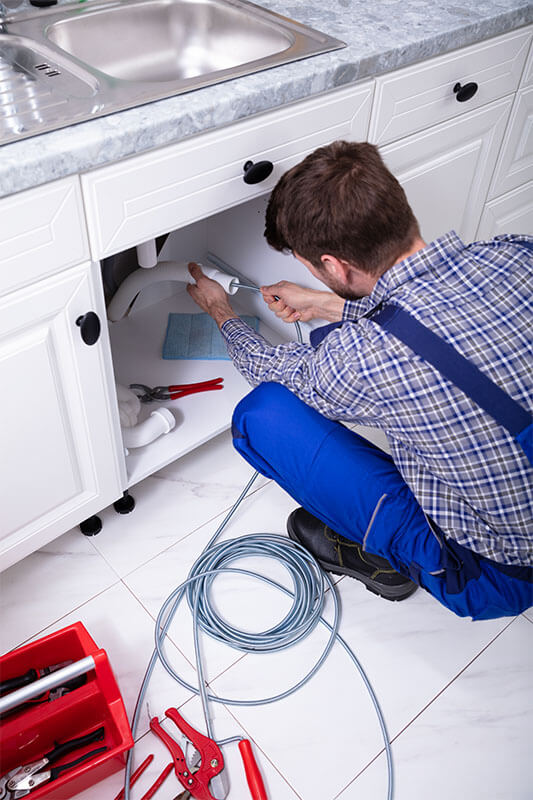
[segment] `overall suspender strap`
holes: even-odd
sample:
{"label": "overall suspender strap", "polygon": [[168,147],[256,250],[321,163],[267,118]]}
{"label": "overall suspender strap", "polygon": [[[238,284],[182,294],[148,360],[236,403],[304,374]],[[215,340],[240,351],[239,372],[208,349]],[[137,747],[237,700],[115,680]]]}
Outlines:
{"label": "overall suspender strap", "polygon": [[375,322],[404,343],[414,352],[434,367],[446,378],[461,390],[506,429],[524,451],[529,461],[533,464],[533,416],[452,346],[396,304],[388,303],[369,318]]}

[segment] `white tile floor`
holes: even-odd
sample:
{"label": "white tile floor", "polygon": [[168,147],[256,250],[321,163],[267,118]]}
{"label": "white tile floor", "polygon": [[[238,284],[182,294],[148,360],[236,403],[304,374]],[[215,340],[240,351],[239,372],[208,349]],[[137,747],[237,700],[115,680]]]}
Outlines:
{"label": "white tile floor", "polygon": [[[380,599],[346,577],[336,583],[342,609],[341,633],[357,654],[376,689],[393,743],[396,800],[416,800],[430,795],[433,800],[525,800],[532,797],[533,765],[529,750],[533,731],[533,612],[517,618],[478,623],[458,619],[421,590],[405,602],[394,604]],[[100,646],[107,650],[130,717],[142,676],[152,650],[154,621],[164,597],[181,581],[252,473],[234,451],[226,433],[135,487],[136,510],[125,518],[109,509],[103,512],[104,530],[95,538],[85,538],[75,529],[0,575],[1,647],[3,651],[80,619]],[[377,719],[357,671],[341,649],[336,646],[320,673],[296,695],[271,705],[250,708],[213,706],[214,725],[218,738],[244,733],[253,740],[271,800],[383,800],[386,796],[386,767]],[[208,640],[203,645],[207,677],[214,693],[222,697],[260,697],[279,692],[303,676],[327,639],[322,625],[307,640],[283,654],[245,655]],[[287,597],[250,579],[227,575],[216,580],[215,595],[218,608],[236,625],[263,630],[287,610]],[[224,539],[264,531],[285,534],[285,517],[297,504],[278,487],[264,479],[257,482],[224,533]],[[167,707],[176,705],[195,726],[203,728],[199,700],[176,683],[158,666],[148,694],[150,711],[161,716]],[[184,677],[194,683],[194,655],[189,616],[179,611],[169,633],[168,657]],[[169,759],[166,751],[149,729],[146,709],[142,718],[134,756],[137,764],[150,752],[157,757],[131,794],[138,800]],[[230,800],[244,800],[249,797],[236,744],[224,749],[231,785]],[[120,773],[78,796],[79,800],[112,800],[121,787]],[[173,775],[156,794],[156,800],[170,800],[180,791]],[[251,565],[282,580],[284,571],[269,561]],[[331,613],[331,601],[326,602],[326,616]]]}

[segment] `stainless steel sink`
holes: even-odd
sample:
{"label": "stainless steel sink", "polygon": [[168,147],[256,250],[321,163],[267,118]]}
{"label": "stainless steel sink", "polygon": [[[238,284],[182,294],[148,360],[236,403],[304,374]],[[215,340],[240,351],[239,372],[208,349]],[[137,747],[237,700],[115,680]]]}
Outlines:
{"label": "stainless steel sink", "polygon": [[122,3],[90,13],[73,16],[50,25],[45,33],[52,42],[84,62],[107,74],[126,81],[180,81],[227,70],[277,55],[289,50],[295,41],[290,33],[261,19],[248,8],[217,0],[147,0],[126,5]]}
{"label": "stainless steel sink", "polygon": [[[0,34],[0,82],[2,66],[23,62],[28,86],[40,80],[39,61],[44,60],[51,72],[60,72],[63,79],[55,84],[56,92],[63,91],[64,109],[57,103],[55,112],[38,114],[6,126],[4,117],[0,116],[0,143],[195,89],[343,47],[342,42],[244,0],[108,0],[81,6],[77,3],[16,16],[8,20],[7,34]],[[17,59],[11,57],[15,40],[24,46],[26,55]]]}
{"label": "stainless steel sink", "polygon": [[56,126],[56,119],[61,118],[74,122],[86,117],[88,109],[95,111],[98,106],[97,95],[98,83],[94,76],[75,65],[70,65],[70,70],[65,68],[65,60],[48,47],[16,35],[0,34],[0,141],[7,141],[29,135],[28,131],[48,129]]}

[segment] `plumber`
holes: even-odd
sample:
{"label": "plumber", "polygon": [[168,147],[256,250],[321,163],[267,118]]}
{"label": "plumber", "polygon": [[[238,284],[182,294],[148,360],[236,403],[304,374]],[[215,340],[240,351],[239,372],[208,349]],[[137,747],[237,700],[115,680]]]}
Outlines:
{"label": "plumber", "polygon": [[[466,246],[453,230],[426,245],[400,184],[386,168],[376,148],[368,143],[337,142],[317,150],[281,177],[271,196],[266,213],[266,240],[277,251],[292,253],[329,291],[312,290],[284,281],[260,289],[272,312],[287,323],[323,319],[331,324],[314,329],[309,345],[291,342],[274,347],[237,317],[222,288],[191,264],[190,296],[218,323],[233,363],[254,388],[235,408],[232,427],[235,447],[254,468],[275,481],[302,505],[287,519],[288,534],[312,553],[325,570],[359,579],[371,591],[390,600],[403,600],[420,586],[459,616],[485,619],[518,614],[533,604],[533,545],[531,441],[531,287],[533,271],[533,237],[511,234]],[[347,427],[355,424],[375,427],[387,434],[390,456]]]}

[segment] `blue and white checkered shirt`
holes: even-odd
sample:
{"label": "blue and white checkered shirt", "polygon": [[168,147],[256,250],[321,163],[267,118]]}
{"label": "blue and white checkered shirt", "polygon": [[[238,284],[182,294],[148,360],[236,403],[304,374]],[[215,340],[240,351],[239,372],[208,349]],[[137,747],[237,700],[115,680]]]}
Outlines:
{"label": "blue and white checkered shirt", "polygon": [[531,313],[533,252],[517,245],[524,241],[533,242],[533,237],[510,235],[466,246],[453,231],[386,271],[368,297],[344,303],[343,326],[331,332],[317,348],[292,342],[275,347],[237,318],[225,322],[222,329],[234,365],[252,385],[267,381],[279,382],[327,418],[381,428],[386,433],[395,464],[427,515],[436,522],[448,537],[484,556],[504,564],[533,565],[532,470],[522,449],[501,426],[403,343],[364,316],[383,301],[392,300],[452,345],[525,408],[532,408]]}

